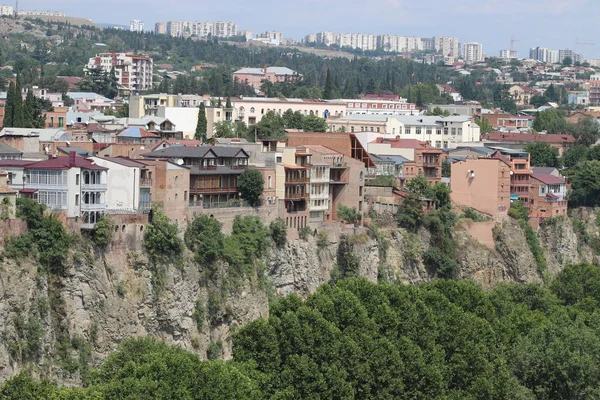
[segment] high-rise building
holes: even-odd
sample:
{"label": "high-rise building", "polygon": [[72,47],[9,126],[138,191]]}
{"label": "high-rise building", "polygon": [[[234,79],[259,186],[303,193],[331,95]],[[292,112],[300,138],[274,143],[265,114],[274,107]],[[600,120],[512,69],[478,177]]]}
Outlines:
{"label": "high-rise building", "polygon": [[448,37],[434,37],[433,39],[434,49],[437,52],[441,52],[445,56],[453,57],[458,58],[460,50],[459,42],[458,38]]}
{"label": "high-rise building", "polygon": [[130,31],[133,32],[144,32],[144,22],[140,20],[131,20],[130,25]]}
{"label": "high-rise building", "polygon": [[157,22],[155,25],[155,34],[167,34],[167,24],[164,22]]}
{"label": "high-rise building", "polygon": [[166,25],[167,34],[176,37],[201,37],[205,38],[210,36],[222,38],[234,36],[238,36],[238,28],[236,23],[232,22],[189,21],[168,21]]}
{"label": "high-rise building", "polygon": [[573,50],[567,49],[563,49],[565,50],[559,50],[558,60],[559,64],[563,62],[565,58],[571,58],[572,62],[583,62],[583,56],[580,54],[576,54]]}
{"label": "high-rise building", "polygon": [[139,92],[152,89],[153,85],[153,59],[147,56],[122,53],[109,52],[107,53],[101,53],[94,57],[90,58],[85,68],[86,74],[90,69],[100,68],[106,73],[112,73],[113,67],[120,90]]}
{"label": "high-rise building", "polygon": [[505,59],[514,59],[518,58],[517,55],[517,51],[515,50],[511,50],[503,49],[505,50],[500,50],[500,55],[499,53],[500,58]]}
{"label": "high-rise building", "polygon": [[14,9],[12,6],[8,5],[0,5],[0,16],[11,16],[11,18],[14,14]]}
{"label": "high-rise building", "polygon": [[483,49],[481,44],[476,42],[469,42],[464,44],[464,50],[463,57],[466,62],[479,62],[484,61],[484,56]]}

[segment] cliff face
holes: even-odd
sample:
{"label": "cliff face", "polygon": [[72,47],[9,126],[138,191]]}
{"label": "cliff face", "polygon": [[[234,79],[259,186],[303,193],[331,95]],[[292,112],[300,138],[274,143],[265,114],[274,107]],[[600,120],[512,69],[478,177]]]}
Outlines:
{"label": "cliff face", "polygon": [[[182,265],[153,267],[142,251],[129,251],[122,245],[114,245],[108,252],[96,252],[80,247],[71,252],[66,276],[58,278],[42,273],[30,262],[5,259],[0,269],[0,381],[7,379],[27,366],[34,366],[36,373],[67,383],[79,383],[81,371],[107,357],[121,341],[130,337],[150,335],[206,356],[231,357],[230,336],[237,326],[268,314],[268,294],[285,295],[295,293],[304,297],[337,276],[361,276],[373,281],[398,281],[415,284],[432,280],[436,274],[424,265],[421,255],[430,248],[431,235],[425,228],[416,233],[390,228],[376,233],[358,229],[343,237],[331,232],[324,241],[312,236],[305,240],[296,240],[279,249],[273,247],[265,260],[267,283],[257,275],[231,283],[224,279],[208,280],[205,271],[192,261],[190,254]],[[461,223],[451,233],[457,246],[457,277],[476,281],[485,287],[492,287],[503,282],[542,282],[558,273],[566,264],[596,260],[594,242],[600,241],[595,210],[577,210],[577,224],[566,218],[552,220],[540,228],[538,235],[546,261],[546,271],[540,271],[521,228],[517,222],[507,221],[481,237],[474,233],[477,227],[490,230],[491,226]]]}

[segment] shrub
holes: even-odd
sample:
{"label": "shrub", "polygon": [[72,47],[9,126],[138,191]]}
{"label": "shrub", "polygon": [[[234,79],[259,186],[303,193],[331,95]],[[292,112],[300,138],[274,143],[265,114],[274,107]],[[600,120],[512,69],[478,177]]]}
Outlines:
{"label": "shrub", "polygon": [[278,218],[269,224],[269,232],[270,236],[277,247],[280,248],[284,247],[287,242],[287,228],[285,222],[282,218]]}
{"label": "shrub", "polygon": [[438,247],[432,247],[424,253],[423,257],[423,261],[426,266],[435,271],[441,276],[446,277],[451,277],[457,265],[455,260],[446,254]]}
{"label": "shrub", "polygon": [[351,208],[343,205],[339,205],[337,212],[337,217],[340,219],[349,223],[357,224],[362,218],[362,215],[355,208]]}
{"label": "shrub", "polygon": [[326,233],[321,231],[320,230],[317,234],[317,248],[319,249],[323,249],[329,246],[329,239]]}
{"label": "shrub", "polygon": [[214,262],[222,253],[224,236],[221,230],[221,225],[219,221],[214,218],[207,215],[200,215],[189,225],[185,233],[184,238],[186,244],[189,249],[195,253],[196,261],[202,264],[209,264]]}
{"label": "shrub", "polygon": [[30,234],[24,234],[22,235],[12,235],[7,237],[5,241],[5,246],[3,251],[3,255],[8,258],[19,260],[27,258],[31,253],[33,249],[33,243]]}
{"label": "shrub", "polygon": [[416,231],[421,226],[423,218],[423,209],[419,198],[413,194],[409,194],[398,207],[397,218],[398,225],[403,228],[410,231]]}
{"label": "shrub", "polygon": [[153,209],[152,214],[152,223],[149,224],[144,235],[144,246],[149,254],[151,261],[155,262],[162,261],[172,261],[181,257],[183,249],[183,242],[178,236],[178,228],[176,224],[170,222],[168,218],[162,211]]}
{"label": "shrub", "polygon": [[299,229],[299,236],[301,240],[307,241],[309,237],[313,232],[313,231],[310,227],[306,226]]}
{"label": "shrub", "polygon": [[117,283],[116,290],[119,297],[124,298],[127,292],[125,287],[125,283],[122,281],[120,281]]}
{"label": "shrub", "polygon": [[104,248],[108,246],[112,241],[114,225],[107,217],[103,215],[98,222],[97,222],[93,231],[92,238],[93,242],[99,247]]}
{"label": "shrub", "polygon": [[204,306],[200,300],[197,300],[195,304],[194,311],[192,315],[192,318],[196,324],[196,326],[199,332],[201,332],[202,331],[204,327],[204,323],[206,315],[206,311]]}
{"label": "shrub", "polygon": [[222,342],[220,341],[216,343],[210,343],[207,349],[207,359],[210,360],[216,360],[222,357]]}
{"label": "shrub", "polygon": [[467,207],[464,211],[463,216],[463,218],[467,218],[470,219],[475,222],[482,222],[484,219],[475,211],[471,208]]}

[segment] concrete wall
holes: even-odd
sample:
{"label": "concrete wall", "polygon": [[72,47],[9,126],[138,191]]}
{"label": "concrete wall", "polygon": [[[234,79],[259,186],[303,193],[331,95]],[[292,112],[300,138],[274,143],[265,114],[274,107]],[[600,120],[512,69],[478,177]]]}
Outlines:
{"label": "concrete wall", "polygon": [[[482,212],[495,216],[506,215],[510,204],[510,167],[499,159],[470,159],[452,164],[451,171],[451,198],[453,202],[462,206],[470,207]],[[469,171],[473,171],[475,176],[471,179]]]}
{"label": "concrete wall", "polygon": [[106,195],[106,200],[109,209],[119,209],[130,210],[137,209],[139,205],[139,196],[140,190],[139,186],[140,168],[126,166],[98,157],[91,157],[96,164],[109,169],[107,176],[107,181],[108,189]]}
{"label": "concrete wall", "polygon": [[160,117],[169,119],[176,127],[177,131],[183,132],[183,136],[193,138],[196,130],[199,108],[195,107],[160,107],[158,110],[158,116]]}

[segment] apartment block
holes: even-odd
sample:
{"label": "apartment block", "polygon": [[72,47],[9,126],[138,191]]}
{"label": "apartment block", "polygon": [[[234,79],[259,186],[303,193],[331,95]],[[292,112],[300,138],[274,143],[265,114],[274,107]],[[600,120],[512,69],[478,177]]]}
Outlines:
{"label": "apartment block", "polygon": [[480,62],[484,61],[484,56],[482,44],[475,42],[464,43],[463,59],[464,57],[465,62],[472,63]]}
{"label": "apartment block", "polygon": [[430,184],[433,184],[441,182],[442,174],[442,164],[445,158],[444,152],[440,149],[433,148],[426,144],[414,150],[414,161],[409,161],[404,163],[404,176],[406,181],[419,176],[422,176],[426,178]]}
{"label": "apartment block", "polygon": [[13,16],[14,14],[14,10],[13,6],[7,5],[0,5],[0,16]]}
{"label": "apartment block", "polygon": [[86,72],[95,68],[100,68],[106,73],[110,73],[114,69],[120,89],[129,92],[138,92],[152,89],[153,85],[153,61],[151,57],[126,53],[120,53],[111,52],[107,53],[101,53],[94,57],[90,58],[85,68]]}
{"label": "apartment block", "polygon": [[155,28],[154,30],[155,34],[167,34],[167,24],[164,22],[159,22],[155,23]]}
{"label": "apartment block", "polygon": [[140,33],[144,32],[144,22],[140,20],[131,20],[130,23],[130,31],[132,32],[136,32]]}
{"label": "apartment block", "polygon": [[238,28],[236,22],[225,22],[195,21],[168,21],[166,24],[166,33],[174,37],[202,37],[200,38],[215,37],[224,38],[238,35]]}

